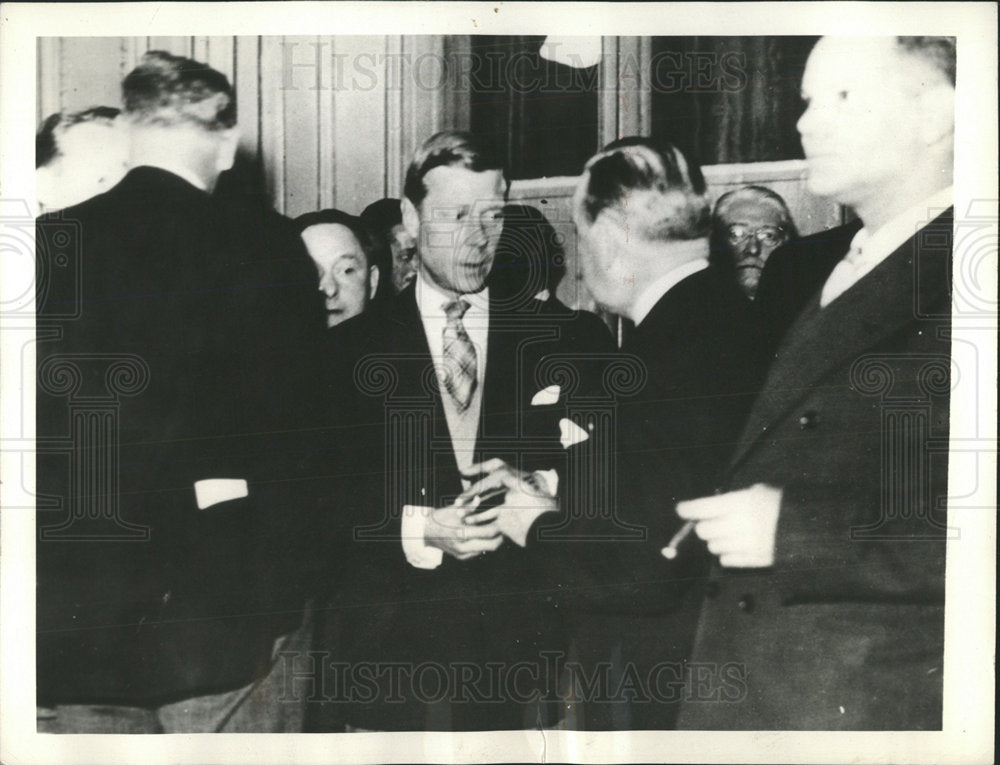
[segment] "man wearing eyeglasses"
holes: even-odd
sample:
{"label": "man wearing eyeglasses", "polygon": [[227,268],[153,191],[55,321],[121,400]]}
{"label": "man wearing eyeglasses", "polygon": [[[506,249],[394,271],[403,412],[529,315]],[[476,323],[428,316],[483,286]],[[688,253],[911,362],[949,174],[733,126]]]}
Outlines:
{"label": "man wearing eyeglasses", "polygon": [[754,301],[764,267],[773,252],[781,245],[798,235],[789,210],[782,197],[769,189],[761,186],[747,186],[722,195],[717,201],[713,212],[710,260],[732,275],[747,298]]}
{"label": "man wearing eyeglasses", "polygon": [[[383,310],[372,310],[337,327],[331,340],[331,385],[344,483],[330,503],[333,525],[326,537],[346,575],[333,584],[321,643],[345,669],[338,677],[343,692],[316,709],[314,730],[454,730],[515,729],[539,725],[539,695],[556,677],[546,677],[545,647],[557,647],[554,614],[533,595],[541,586],[523,549],[505,538],[496,520],[468,523],[464,518],[490,505],[487,497],[460,504],[455,501],[480,473],[471,467],[502,458],[532,473],[541,488],[537,512],[550,511],[558,474],[570,454],[560,438],[566,396],[535,378],[544,356],[613,351],[612,339],[598,317],[550,309],[533,300],[523,310],[499,303],[486,287],[501,229],[506,184],[500,160],[469,134],[447,130],[430,138],[415,154],[406,176],[401,220],[417,243],[417,279]],[[333,669],[317,667],[328,690],[334,687]]]}

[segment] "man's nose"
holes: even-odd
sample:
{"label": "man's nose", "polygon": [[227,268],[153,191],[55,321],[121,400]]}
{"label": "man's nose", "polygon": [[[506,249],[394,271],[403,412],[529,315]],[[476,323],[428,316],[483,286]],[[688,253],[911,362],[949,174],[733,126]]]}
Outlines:
{"label": "man's nose", "polygon": [[477,222],[470,222],[462,233],[462,240],[461,244],[471,249],[481,249],[486,246],[487,240],[486,233],[482,225]]}
{"label": "man's nose", "polygon": [[761,245],[760,241],[755,234],[751,234],[747,239],[744,245],[744,252],[757,255],[761,252]]}
{"label": "man's nose", "polygon": [[331,298],[336,297],[339,291],[339,286],[336,279],[331,274],[327,274],[320,280],[319,288],[327,297]]}
{"label": "man's nose", "polygon": [[796,128],[802,138],[815,133],[821,127],[824,122],[830,120],[830,115],[823,116],[822,110],[813,103],[807,107],[798,120],[796,124]]}

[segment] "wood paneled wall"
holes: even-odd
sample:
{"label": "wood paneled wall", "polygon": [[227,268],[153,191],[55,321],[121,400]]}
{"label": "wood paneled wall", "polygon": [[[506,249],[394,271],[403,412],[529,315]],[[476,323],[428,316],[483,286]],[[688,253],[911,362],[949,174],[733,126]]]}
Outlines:
{"label": "wood paneled wall", "polygon": [[[120,104],[120,82],[147,50],[160,49],[206,62],[231,78],[237,94],[242,151],[261,160],[268,189],[278,210],[292,216],[322,207],[338,207],[355,214],[376,198],[400,195],[405,162],[420,141],[443,127],[462,127],[464,101],[431,68],[462,40],[437,36],[335,36],[285,37],[249,37],[45,38],[39,43],[37,122],[54,111]],[[427,71],[414,73],[412,66],[423,66]],[[446,87],[423,87],[443,81]]]}
{"label": "wood paneled wall", "polygon": [[[242,152],[260,161],[267,188],[278,210],[292,216],[323,207],[337,207],[356,214],[374,199],[400,195],[406,162],[419,142],[444,127],[468,128],[468,99],[459,78],[440,70],[469,49],[469,36],[397,36],[42,38],[38,50],[38,122],[53,111],[81,109],[96,105],[119,105],[119,83],[147,50],[160,49],[206,62],[231,78],[237,93]],[[838,207],[810,196],[805,189],[802,161],[709,166],[705,172],[714,193],[752,181],[772,186],[787,199],[804,234],[841,222]],[[619,95],[610,84],[618,74],[611,70],[602,73],[599,144],[623,135],[648,133],[650,120],[649,95],[633,85]],[[515,182],[511,196],[538,204],[566,227],[571,179]],[[649,59],[649,38],[604,38],[605,53],[628,53],[641,62]]]}

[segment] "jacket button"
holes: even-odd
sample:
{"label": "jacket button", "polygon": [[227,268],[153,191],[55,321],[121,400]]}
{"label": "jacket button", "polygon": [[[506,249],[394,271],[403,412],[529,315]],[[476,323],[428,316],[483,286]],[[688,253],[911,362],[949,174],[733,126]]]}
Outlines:
{"label": "jacket button", "polygon": [[738,607],[746,613],[751,613],[755,607],[755,600],[752,594],[744,594],[738,602]]}
{"label": "jacket button", "polygon": [[809,410],[802,414],[799,419],[799,425],[801,430],[807,430],[816,427],[819,417],[817,411]]}
{"label": "jacket button", "polygon": [[710,599],[714,599],[718,596],[720,587],[718,582],[713,580],[708,582],[705,587],[705,596]]}

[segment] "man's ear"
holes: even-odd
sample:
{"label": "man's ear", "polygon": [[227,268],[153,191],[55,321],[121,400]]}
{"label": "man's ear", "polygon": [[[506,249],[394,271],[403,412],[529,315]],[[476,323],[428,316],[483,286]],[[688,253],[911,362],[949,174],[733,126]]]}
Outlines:
{"label": "man's ear", "polygon": [[404,197],[401,201],[402,222],[405,229],[415,241],[419,243],[420,220],[418,211],[409,199]]}
{"label": "man's ear", "polygon": [[239,131],[237,125],[219,133],[219,144],[217,158],[217,169],[220,173],[228,170],[232,168],[235,161],[235,157],[239,142]]}
{"label": "man's ear", "polygon": [[369,267],[369,300],[375,297],[379,283],[380,271],[377,265],[373,265]]}
{"label": "man's ear", "polygon": [[920,94],[919,99],[920,112],[921,116],[920,129],[921,137],[925,144],[929,146],[954,134],[955,116],[955,89],[943,83],[934,87],[929,88]]}

